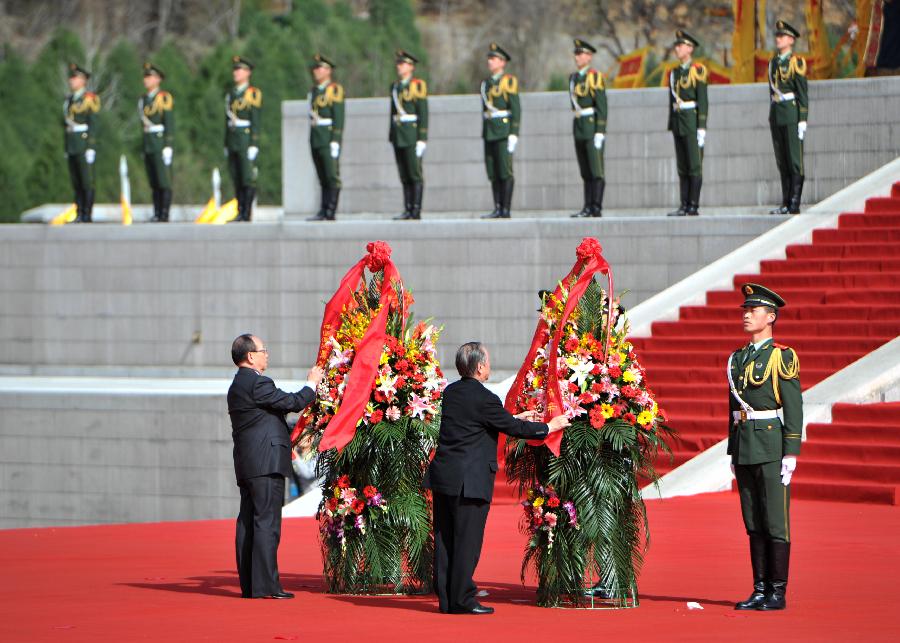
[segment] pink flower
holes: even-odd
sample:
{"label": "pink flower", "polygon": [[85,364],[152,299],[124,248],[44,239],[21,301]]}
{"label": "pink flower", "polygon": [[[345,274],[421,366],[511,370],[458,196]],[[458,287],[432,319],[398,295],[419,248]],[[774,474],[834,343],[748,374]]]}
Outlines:
{"label": "pink flower", "polygon": [[552,528],[556,526],[557,522],[557,516],[552,513],[548,513],[543,516],[544,523],[548,525],[548,526]]}
{"label": "pink flower", "polygon": [[390,421],[394,421],[398,420],[401,416],[401,410],[396,406],[391,405],[386,411],[385,415]]}

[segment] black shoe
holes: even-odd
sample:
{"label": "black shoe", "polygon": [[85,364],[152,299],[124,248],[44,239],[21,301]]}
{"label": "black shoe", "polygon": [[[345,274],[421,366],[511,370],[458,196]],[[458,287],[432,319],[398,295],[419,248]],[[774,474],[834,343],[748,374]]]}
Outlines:
{"label": "black shoe", "polygon": [[677,210],[667,213],[667,217],[679,217],[687,215],[687,204],[682,204]]}
{"label": "black shoe", "polygon": [[292,593],[284,591],[280,591],[272,594],[269,596],[265,596],[261,598],[269,599],[292,599],[296,596]]}
{"label": "black shoe", "polygon": [[756,534],[750,534],[749,539],[750,554],[753,577],[753,592],[747,600],[735,604],[735,610],[756,610],[766,601],[766,575],[768,570],[767,559],[767,542],[765,538]]}
{"label": "black shoe", "polygon": [[465,614],[482,615],[493,614],[495,610],[491,607],[487,607],[477,603],[474,607],[466,609],[456,610],[451,610],[451,613],[456,614]]}
{"label": "black shoe", "polygon": [[769,214],[789,214],[789,209],[787,205],[783,205],[769,211]]}
{"label": "black shoe", "polygon": [[326,214],[324,210],[320,210],[317,214],[313,216],[306,219],[308,221],[323,221],[328,220]]}
{"label": "black shoe", "polygon": [[598,583],[589,589],[585,590],[584,595],[588,597],[607,599],[613,598],[614,596],[612,591],[603,586],[603,584],[598,582]]}
{"label": "black shoe", "polygon": [[747,600],[736,603],[734,609],[737,610],[757,610],[767,601],[766,592],[766,583],[761,581],[754,584],[752,593]]}

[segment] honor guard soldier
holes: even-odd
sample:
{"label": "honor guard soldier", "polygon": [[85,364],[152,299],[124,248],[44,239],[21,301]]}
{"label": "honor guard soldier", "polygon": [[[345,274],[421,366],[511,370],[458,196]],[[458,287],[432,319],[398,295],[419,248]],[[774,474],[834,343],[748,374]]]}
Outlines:
{"label": "honor guard soldier", "polygon": [[799,377],[799,360],[794,350],[773,341],[773,330],[779,311],[786,304],[779,295],[759,284],[743,284],[743,328],[750,336],[750,343],[729,356],[727,371],[729,390],[730,425],[728,437],[728,450],[739,490],[742,514],[749,540],[753,580],[753,592],[747,600],[736,604],[738,610],[780,610],[785,608],[790,552],[790,483],[800,451],[803,420],[801,387]]}
{"label": "honor guard soldier", "polygon": [[427,144],[428,106],[426,81],[413,76],[417,59],[407,51],[400,50],[396,51],[396,67],[398,78],[391,86],[391,115],[389,139],[393,146],[404,195],[404,213],[395,219],[401,220],[415,220],[420,219],[423,192],[422,160]]}
{"label": "honor guard soldier", "polygon": [[335,64],[320,54],[315,54],[311,66],[311,73],[315,83],[309,95],[310,137],[310,144],[312,156],[321,188],[321,202],[319,212],[308,220],[315,221],[334,221],[341,185],[339,166],[345,109],[343,87],[331,79]]}
{"label": "honor guard soldier", "polygon": [[782,194],[782,206],[772,210],[771,214],[799,214],[804,177],[803,146],[807,125],[808,105],[807,65],[805,60],[791,51],[800,32],[781,19],[776,23],[775,41],[777,53],[769,62],[768,75],[770,94],[770,105],[769,120],[775,156],[781,182]]}
{"label": "honor guard soldier", "polygon": [[511,56],[496,43],[491,43],[487,56],[487,65],[491,75],[481,83],[480,92],[483,105],[483,136],[487,174],[492,186],[494,203],[494,210],[481,218],[509,218],[514,184],[512,156],[517,146],[521,115],[518,81],[515,75],[505,73],[506,64],[511,60]]}
{"label": "honor guard soldier", "polygon": [[143,153],[145,166],[153,198],[153,222],[168,222],[172,196],[172,173],[174,126],[173,97],[170,93],[159,88],[165,76],[162,70],[148,61],[144,65],[143,82],[147,93],[138,100],[138,108],[143,130]]}
{"label": "honor guard soldier", "polygon": [[680,187],[680,207],[668,216],[698,216],[699,200],[702,182],[702,160],[705,141],[708,106],[707,90],[708,70],[703,64],[692,62],[692,54],[699,44],[695,37],[680,29],[676,34],[674,50],[680,64],[669,73],[669,107],[668,128],[673,134]]}
{"label": "honor guard soldier", "polygon": [[607,98],[602,74],[590,66],[596,48],[583,40],[574,39],[574,54],[577,71],[569,77],[569,98],[573,112],[573,134],[577,159],[583,184],[583,192],[584,204],[582,210],[571,216],[576,217],[602,217],[602,203],[605,186],[604,173],[604,144],[607,116]]}
{"label": "honor guard soldier", "polygon": [[238,213],[234,221],[252,221],[252,205],[255,197],[258,171],[255,162],[258,156],[261,126],[262,90],[250,85],[250,81],[253,65],[243,57],[233,56],[233,75],[234,87],[225,97],[226,116],[225,121],[225,152],[238,206]]}
{"label": "honor guard soldier", "polygon": [[64,103],[65,148],[71,182],[74,190],[77,213],[75,222],[91,222],[95,191],[94,186],[94,164],[96,159],[95,142],[96,116],[100,109],[100,97],[86,88],[90,73],[73,62],[69,67],[68,84],[71,92]]}

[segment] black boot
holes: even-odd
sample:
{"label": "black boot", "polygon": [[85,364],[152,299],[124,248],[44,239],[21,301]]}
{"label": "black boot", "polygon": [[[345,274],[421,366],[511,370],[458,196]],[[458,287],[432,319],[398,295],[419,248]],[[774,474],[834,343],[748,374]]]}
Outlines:
{"label": "black boot", "polygon": [[592,213],[593,187],[595,179],[585,179],[583,185],[583,208],[577,213],[570,215],[573,218],[581,218],[593,216]]}
{"label": "black boot", "polygon": [[252,216],[253,202],[255,198],[256,188],[254,187],[248,187],[244,188],[244,196],[243,203],[244,209],[242,221],[251,222],[252,220]]}
{"label": "black boot", "polygon": [[605,178],[595,178],[592,182],[591,216],[597,218],[602,217],[602,206],[605,189]]}
{"label": "black boot", "polygon": [[326,213],[328,201],[328,188],[321,186],[320,207],[316,215],[307,218],[307,221],[322,221],[326,220]]}
{"label": "black boot", "polygon": [[418,221],[421,217],[421,212],[424,187],[424,183],[416,183],[411,186],[411,218]]}
{"label": "black boot", "polygon": [[501,218],[511,218],[511,202],[513,194],[514,182],[514,178],[511,177],[501,183],[501,195],[502,203]]}
{"label": "black boot", "polygon": [[484,215],[480,218],[487,219],[500,218],[502,209],[502,196],[501,181],[492,181],[491,183],[494,208],[492,212],[486,215]]}
{"label": "black boot", "polygon": [[702,183],[702,177],[698,176],[691,176],[689,179],[689,188],[688,207],[686,211],[686,215],[691,216],[697,216],[699,213],[699,200]]}
{"label": "black boot", "polygon": [[680,207],[676,210],[668,213],[667,216],[686,216],[688,207],[690,184],[689,177],[685,176],[679,176],[680,198]]}
{"label": "black boot", "polygon": [[75,223],[80,223],[84,222],[84,192],[81,190],[76,190],[75,194],[76,214],[76,218],[72,221]]}
{"label": "black boot", "polygon": [[160,209],[159,222],[168,222],[172,198],[172,189],[164,189],[160,191]]}
{"label": "black boot", "polygon": [[790,178],[790,198],[788,206],[788,214],[800,214],[800,207],[804,177],[800,175],[792,175]]}
{"label": "black boot", "polygon": [[787,214],[789,210],[789,205],[791,189],[791,179],[790,175],[781,175],[780,180],[781,180],[782,200],[781,206],[770,210],[769,214]]}
{"label": "black boot", "polygon": [[156,222],[160,221],[160,190],[152,187],[153,214],[150,220],[152,222]]}
{"label": "black boot", "polygon": [[83,222],[89,223],[92,222],[92,210],[93,208],[95,191],[91,187],[91,189],[84,190],[83,200],[84,198],[83,207]]}
{"label": "black boot", "polygon": [[790,543],[778,541],[770,541],[768,552],[768,587],[765,602],[757,608],[761,611],[785,610],[786,606],[786,590],[788,578],[790,553]]}
{"label": "black boot", "polygon": [[407,220],[411,218],[411,184],[402,183],[403,193],[403,211],[401,215],[394,217],[394,220]]}
{"label": "black boot", "polygon": [[747,600],[740,602],[735,605],[735,610],[756,610],[766,601],[767,543],[766,539],[759,535],[754,534],[749,536],[751,562],[753,577],[753,592]]}
{"label": "black boot", "polygon": [[334,221],[336,217],[336,210],[338,206],[338,201],[340,192],[340,188],[328,188],[328,198],[327,207],[325,213],[325,219],[329,221]]}

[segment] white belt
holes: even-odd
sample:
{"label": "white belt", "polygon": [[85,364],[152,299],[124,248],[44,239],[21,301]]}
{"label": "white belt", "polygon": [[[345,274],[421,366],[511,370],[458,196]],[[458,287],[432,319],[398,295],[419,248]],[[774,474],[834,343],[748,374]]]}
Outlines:
{"label": "white belt", "polygon": [[312,126],[332,126],[333,119],[329,118],[317,118],[312,120]]}
{"label": "white belt", "polygon": [[578,118],[595,114],[595,107],[587,107],[582,109],[574,111],[574,118]]}
{"label": "white belt", "polygon": [[754,420],[773,419],[779,417],[777,410],[768,410],[758,411],[754,410],[752,411],[734,411],[732,414],[735,422],[750,420]]}
{"label": "white belt", "polygon": [[673,111],[684,111],[691,110],[696,108],[696,101],[684,101],[679,103],[677,102],[673,104]]}
{"label": "white belt", "polygon": [[144,133],[157,133],[162,132],[166,129],[164,124],[154,124],[152,125],[144,126]]}
{"label": "white belt", "polygon": [[790,101],[795,99],[795,95],[792,91],[788,93],[780,94],[772,94],[772,102],[776,103]]}
{"label": "white belt", "polygon": [[72,133],[76,133],[87,132],[89,128],[89,124],[76,124],[72,125],[67,125],[66,131]]}
{"label": "white belt", "polygon": [[229,125],[232,128],[251,127],[251,120],[239,119],[235,118],[235,119],[230,120]]}
{"label": "white belt", "polygon": [[504,118],[510,116],[510,112],[507,110],[498,110],[494,111],[484,111],[484,117],[487,121],[489,119]]}
{"label": "white belt", "polygon": [[401,123],[406,123],[417,122],[418,118],[417,114],[404,114],[400,115],[393,115],[393,121]]}

